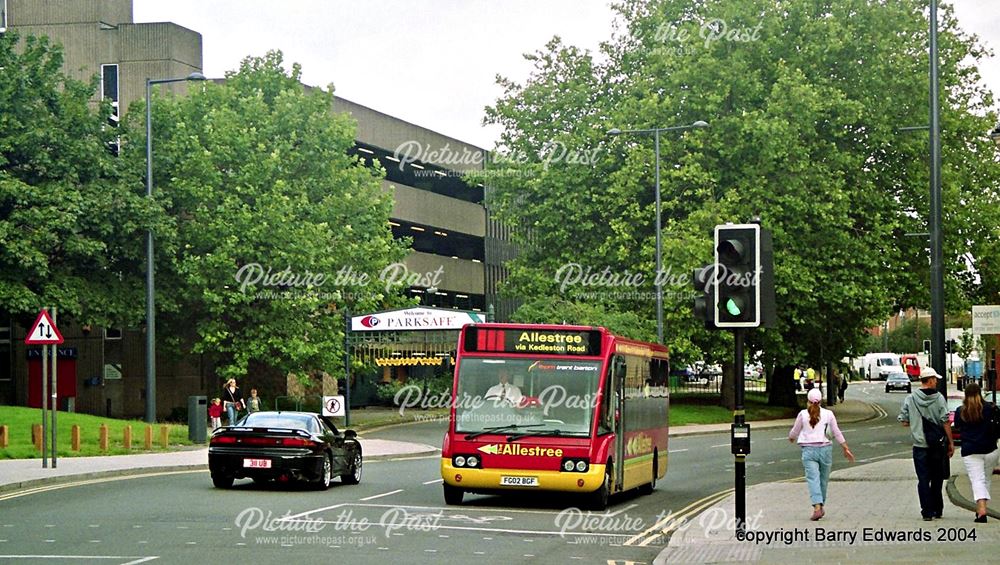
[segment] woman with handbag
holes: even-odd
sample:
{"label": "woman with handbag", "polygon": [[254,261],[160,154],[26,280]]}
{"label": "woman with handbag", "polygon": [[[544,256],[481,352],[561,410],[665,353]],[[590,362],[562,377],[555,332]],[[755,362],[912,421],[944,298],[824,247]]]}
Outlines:
{"label": "woman with handbag", "polygon": [[831,435],[842,446],[844,455],[852,464],[855,460],[838,425],[834,412],[820,407],[822,394],[819,389],[812,389],[807,393],[808,407],[800,412],[788,436],[790,442],[798,442],[802,450],[802,459],[812,505],[814,510],[810,519],[814,521],[821,519],[825,514],[824,506],[826,501],[827,487],[832,466],[832,448]]}
{"label": "woman with handbag", "polygon": [[241,391],[237,385],[236,380],[231,378],[227,382],[222,391],[223,404],[227,414],[229,427],[235,425],[238,411],[242,409],[244,400]]}
{"label": "woman with handbag", "polygon": [[991,424],[997,406],[984,402],[979,384],[972,383],[965,386],[965,397],[961,406],[956,409],[955,424],[960,428],[962,441],[961,454],[963,462],[967,470],[977,507],[974,521],[978,523],[987,523],[987,503],[990,499],[990,485],[992,477],[991,471],[1000,458],[1000,451],[997,447],[997,438]]}

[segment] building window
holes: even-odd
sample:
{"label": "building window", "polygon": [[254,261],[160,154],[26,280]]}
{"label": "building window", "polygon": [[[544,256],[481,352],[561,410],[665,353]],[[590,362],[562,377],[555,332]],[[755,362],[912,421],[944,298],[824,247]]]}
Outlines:
{"label": "building window", "polygon": [[[102,99],[110,100],[111,104],[111,109],[108,118],[108,124],[112,127],[117,127],[120,121],[119,102],[119,69],[117,64],[103,64],[101,67],[101,89]],[[109,142],[109,149],[111,153],[118,156],[120,148],[120,140],[117,136],[115,139]]]}

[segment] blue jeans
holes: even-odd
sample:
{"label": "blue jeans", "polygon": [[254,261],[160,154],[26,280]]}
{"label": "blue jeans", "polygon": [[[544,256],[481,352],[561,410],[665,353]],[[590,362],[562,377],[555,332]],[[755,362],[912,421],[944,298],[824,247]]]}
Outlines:
{"label": "blue jeans", "polygon": [[236,423],[237,412],[235,403],[226,403],[226,409],[228,420],[227,425],[232,426]]}
{"label": "blue jeans", "polygon": [[827,490],[832,464],[832,445],[822,446],[802,446],[802,460],[804,468],[811,501],[812,504],[824,504],[827,496]]}
{"label": "blue jeans", "polygon": [[918,481],[917,489],[921,508],[921,516],[926,517],[941,517],[943,509],[943,502],[942,487],[944,482],[950,474],[950,466],[946,450],[935,450],[919,447],[913,447],[913,454],[914,466]]}

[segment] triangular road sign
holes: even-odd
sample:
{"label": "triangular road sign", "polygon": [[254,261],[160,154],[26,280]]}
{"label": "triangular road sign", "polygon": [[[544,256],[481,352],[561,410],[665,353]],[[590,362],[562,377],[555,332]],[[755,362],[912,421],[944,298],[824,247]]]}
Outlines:
{"label": "triangular road sign", "polygon": [[46,309],[42,309],[39,314],[27,335],[25,339],[25,344],[30,345],[38,345],[61,344],[65,341]]}

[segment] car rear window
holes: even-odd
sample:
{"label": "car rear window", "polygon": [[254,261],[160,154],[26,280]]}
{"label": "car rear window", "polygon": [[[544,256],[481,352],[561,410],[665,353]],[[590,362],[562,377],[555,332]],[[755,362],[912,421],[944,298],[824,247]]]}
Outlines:
{"label": "car rear window", "polygon": [[259,427],[282,428],[305,429],[311,431],[315,431],[315,421],[312,417],[304,415],[268,414],[255,413],[248,415],[246,419],[242,422],[242,426],[253,427]]}

